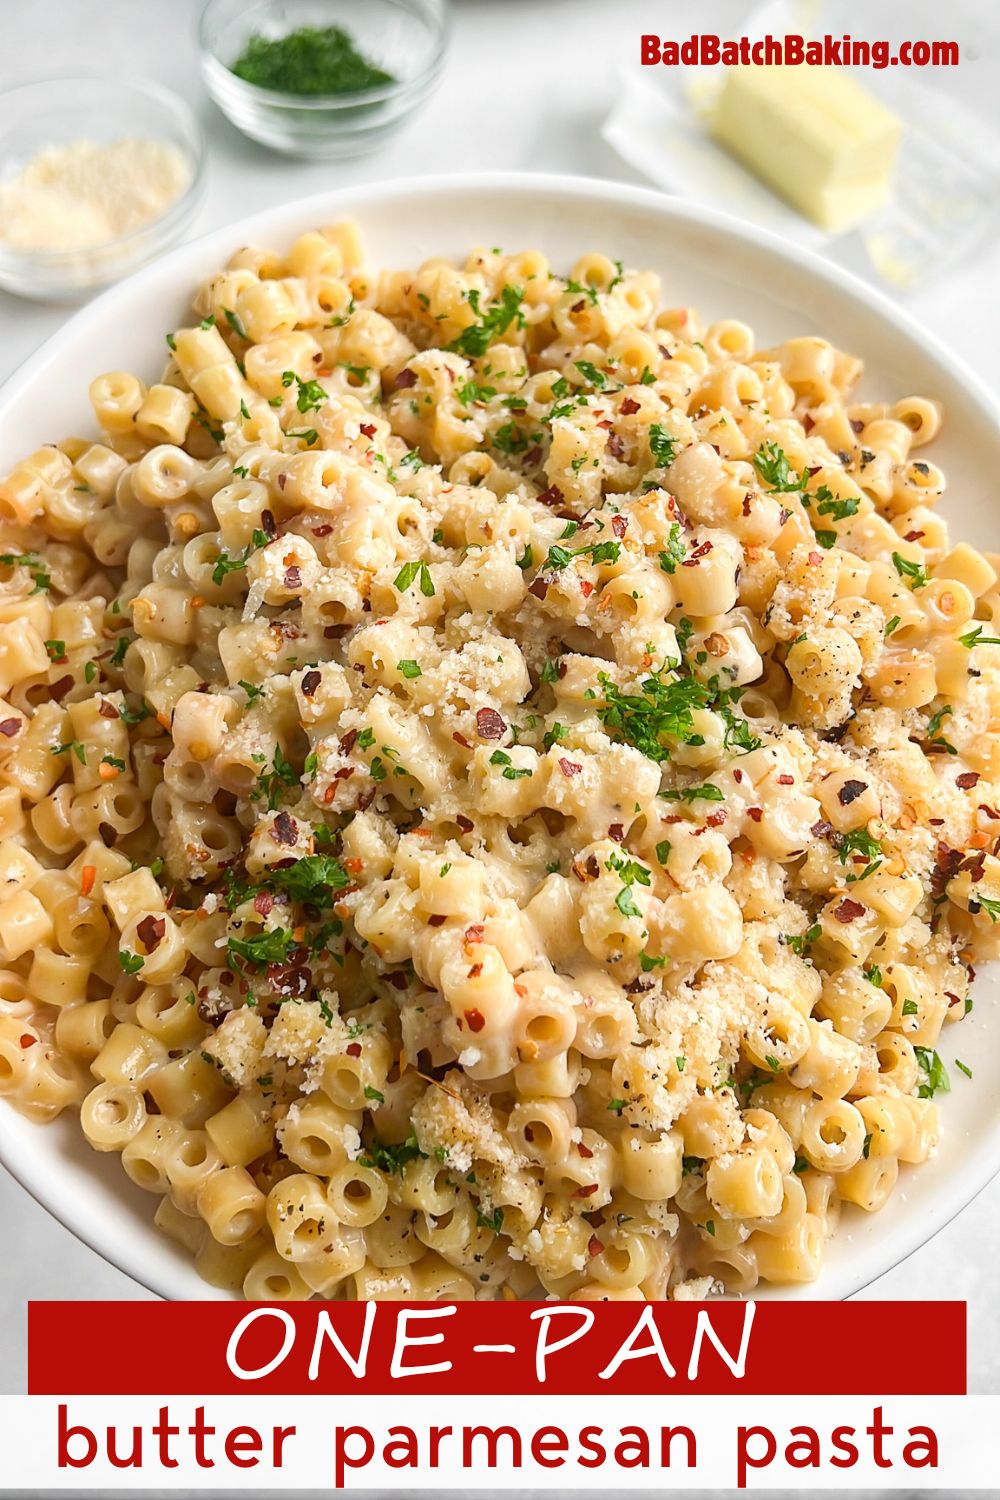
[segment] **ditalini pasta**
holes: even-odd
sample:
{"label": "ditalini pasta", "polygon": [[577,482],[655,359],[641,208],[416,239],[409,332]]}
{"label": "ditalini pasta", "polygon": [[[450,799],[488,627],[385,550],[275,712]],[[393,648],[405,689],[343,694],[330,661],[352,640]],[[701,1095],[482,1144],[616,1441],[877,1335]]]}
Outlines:
{"label": "ditalini pasta", "polygon": [[967,1012],[971,960],[996,952],[1000,905],[1000,602],[996,557],[950,541],[935,508],[945,477],[924,455],[942,420],[933,400],[857,401],[860,362],[811,335],[758,351],[751,328],[662,303],[658,278],[588,253],[564,276],[536,252],[475,251],[461,266],[435,259],[412,271],[367,272],[354,227],[305,234],[283,255],[247,247],[199,290],[190,325],[170,333],[159,380],[106,372],[90,388],[99,435],[39,448],[0,484],[0,1092],[39,1122],[76,1107],[87,1139],[159,1200],[155,1221],[192,1253],[208,1282],[258,1298],[658,1298],[813,1279],[843,1203],[875,1211],[938,1140],[939,1031]]}

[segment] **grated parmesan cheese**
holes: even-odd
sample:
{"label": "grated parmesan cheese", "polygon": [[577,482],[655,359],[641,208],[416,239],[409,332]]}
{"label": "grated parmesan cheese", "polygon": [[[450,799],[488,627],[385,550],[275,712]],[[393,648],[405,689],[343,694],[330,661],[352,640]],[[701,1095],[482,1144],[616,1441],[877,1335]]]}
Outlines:
{"label": "grated parmesan cheese", "polygon": [[74,251],[102,246],[136,231],[162,215],[182,194],[191,180],[191,169],[176,146],[160,141],[127,138],[105,144],[86,141],[46,148],[24,166],[18,174],[0,184],[0,243],[19,250]]}

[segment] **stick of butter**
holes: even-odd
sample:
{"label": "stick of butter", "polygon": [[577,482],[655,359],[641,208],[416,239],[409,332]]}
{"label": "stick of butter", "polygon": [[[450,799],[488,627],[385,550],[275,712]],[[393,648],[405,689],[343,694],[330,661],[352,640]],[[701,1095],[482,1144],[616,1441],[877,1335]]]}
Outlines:
{"label": "stick of butter", "polygon": [[888,195],[901,135],[901,122],[851,77],[835,68],[796,66],[729,68],[711,126],[714,137],[786,200],[827,231],[840,232],[857,224],[884,203]]}

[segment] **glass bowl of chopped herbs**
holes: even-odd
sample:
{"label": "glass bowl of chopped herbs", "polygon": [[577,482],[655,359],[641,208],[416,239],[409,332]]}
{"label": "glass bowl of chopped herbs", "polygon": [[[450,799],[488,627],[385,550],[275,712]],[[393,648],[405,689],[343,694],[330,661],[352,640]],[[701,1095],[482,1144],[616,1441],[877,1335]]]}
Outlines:
{"label": "glass bowl of chopped herbs", "polygon": [[211,96],[233,124],[250,137],[280,152],[312,158],[349,157],[373,148],[414,113],[437,85],[443,68],[449,36],[448,0],[207,0],[198,26],[203,72]]}

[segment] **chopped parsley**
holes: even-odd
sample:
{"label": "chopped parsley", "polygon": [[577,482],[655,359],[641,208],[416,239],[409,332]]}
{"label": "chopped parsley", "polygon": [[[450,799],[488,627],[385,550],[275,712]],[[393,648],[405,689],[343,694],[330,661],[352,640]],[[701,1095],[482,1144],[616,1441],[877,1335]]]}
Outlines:
{"label": "chopped parsley", "polygon": [[777,443],[772,441],[762,445],[753,456],[752,463],[758,475],[772,492],[781,493],[800,492],[803,487],[803,477],[792,470],[786,455]]}
{"label": "chopped parsley", "polygon": [[475,1211],[476,1221],[479,1226],[496,1234],[500,1234],[504,1218],[504,1210],[500,1207],[495,1208],[492,1214],[488,1215],[477,1205]]}
{"label": "chopped parsley", "polygon": [[805,957],[813,944],[820,938],[822,929],[819,923],[814,923],[802,934],[789,934],[782,937],[781,942],[799,957]]}
{"label": "chopped parsley", "polygon": [[119,950],[118,955],[119,965],[124,973],[131,976],[137,974],[144,967],[144,960],[142,956],[126,950]]}
{"label": "chopped parsley", "polygon": [[724,801],[724,793],[719,787],[711,783],[677,790],[673,789],[661,792],[660,796],[666,800],[673,801],[681,801],[690,804],[697,800],[702,800],[716,802]]}
{"label": "chopped parsley", "polygon": [[880,867],[884,858],[881,843],[870,835],[864,826],[838,836],[837,842],[840,864],[845,865],[854,854],[860,854],[869,862],[860,874],[850,874],[846,877],[849,884],[864,879]]}
{"label": "chopped parsley", "polygon": [[68,752],[72,752],[81,764],[86,766],[87,762],[85,746],[81,741],[75,739],[68,742],[64,742],[52,747],[51,754],[56,755]]}
{"label": "chopped parsley", "polygon": [[263,931],[247,939],[232,937],[228,938],[227,947],[230,959],[240,959],[259,968],[263,968],[270,964],[286,962],[290,948],[295,945],[291,932],[280,928]]}
{"label": "chopped parsley", "polygon": [[912,591],[926,586],[929,581],[929,572],[921,565],[907,559],[894,550],[892,554],[892,561],[898,575],[907,580]]}
{"label": "chopped parsley", "polygon": [[216,559],[211,577],[214,584],[221,585],[228,573],[245,570],[250,556],[259,549],[267,545],[269,538],[263,530],[255,529],[242,557],[236,558],[224,551],[220,553]]}
{"label": "chopped parsley", "polygon": [[413,1160],[426,1158],[426,1153],[420,1149],[415,1135],[412,1131],[404,1142],[395,1144],[386,1144],[375,1138],[371,1145],[365,1147],[365,1153],[359,1158],[363,1165],[379,1170],[389,1175],[402,1175],[406,1165]]}
{"label": "chopped parsley", "polygon": [[666,548],[659,552],[659,563],[661,570],[670,575],[674,574],[679,563],[683,562],[686,555],[682,527],[675,521],[671,526]]}
{"label": "chopped parsley", "polygon": [[946,1093],[950,1091],[950,1081],[944,1064],[938,1052],[924,1047],[915,1046],[914,1051],[922,1077],[918,1090],[918,1098],[932,1098],[938,1093]]}
{"label": "chopped parsley", "polygon": [[650,451],[656,466],[665,468],[672,464],[676,456],[678,440],[665,431],[663,427],[658,424],[652,424],[649,429],[648,436]]}
{"label": "chopped parsley", "polygon": [[1000,637],[983,635],[984,625],[979,623],[974,629],[959,637],[960,644],[971,650],[978,644],[989,644],[1000,645]]}
{"label": "chopped parsley", "polygon": [[269,810],[274,810],[283,796],[285,789],[299,784],[299,774],[285,756],[280,745],[276,744],[274,749],[272,766],[270,770],[259,775],[257,787],[251,794],[251,800],[258,800],[262,796],[266,797]]}
{"label": "chopped parsley", "polygon": [[7,553],[0,554],[0,563],[9,566],[24,566],[30,571],[35,584],[34,593],[43,592],[49,588],[51,581],[51,577],[40,557],[32,552],[19,554]]}
{"label": "chopped parsley", "polygon": [[524,328],[525,319],[520,310],[524,292],[514,286],[503,286],[499,301],[486,310],[481,308],[479,290],[471,289],[467,295],[467,300],[478,320],[468,327],[447,347],[471,358],[477,358],[483,355],[495,339],[506,333],[513,322],[519,328]]}
{"label": "chopped parsley", "polygon": [[435,589],[426,561],[417,560],[405,563],[394,580],[394,587],[400,592],[405,592],[419,576],[419,582],[420,592],[426,597],[434,597]]}
{"label": "chopped parsley", "polygon": [[708,707],[712,700],[712,692],[708,687],[688,677],[668,676],[661,673],[644,679],[640,685],[641,693],[624,693],[605,673],[599,676],[606,703],[596,711],[604,726],[654,761],[661,762],[670,758],[669,739],[694,744],[704,742],[694,731],[693,710]]}
{"label": "chopped parsley", "polygon": [[397,669],[405,679],[415,679],[421,676],[422,672],[419,665],[415,660],[409,659],[402,659],[397,664]]}
{"label": "chopped parsley", "polygon": [[850,497],[839,499],[834,496],[827,486],[823,485],[816,492],[815,498],[818,502],[816,508],[819,515],[828,515],[837,521],[842,521],[858,513],[860,502],[857,497]]}
{"label": "chopped parsley", "polygon": [[304,414],[322,408],[328,401],[328,394],[317,380],[304,380],[293,371],[288,370],[282,373],[281,381],[283,388],[290,388],[294,382],[297,386],[296,406],[299,412]]}

